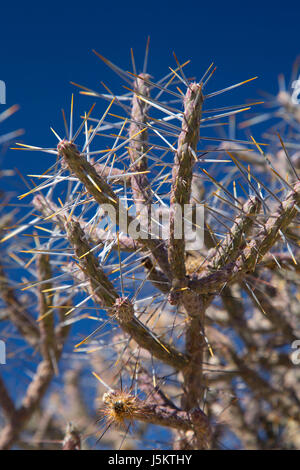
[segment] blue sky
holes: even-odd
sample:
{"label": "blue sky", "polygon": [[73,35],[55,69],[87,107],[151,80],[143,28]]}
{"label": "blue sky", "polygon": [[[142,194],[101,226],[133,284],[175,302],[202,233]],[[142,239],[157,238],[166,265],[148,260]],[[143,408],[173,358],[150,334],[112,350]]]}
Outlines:
{"label": "blue sky", "polygon": [[[24,142],[44,146],[54,145],[55,139],[49,129],[50,125],[62,131],[61,108],[68,108],[72,91],[78,96],[77,90],[68,82],[73,81],[101,91],[101,79],[115,90],[120,89],[119,80],[91,51],[95,49],[125,69],[130,70],[130,47],[134,49],[137,64],[142,64],[146,39],[150,34],[149,72],[157,79],[169,71],[168,67],[174,65],[173,50],[181,61],[191,59],[189,73],[199,78],[213,60],[218,68],[211,86],[213,90],[258,75],[259,79],[235,92],[228,100],[238,103],[244,102],[246,98],[257,98],[257,89],[277,92],[277,75],[282,72],[289,78],[292,63],[300,51],[299,40],[299,5],[297,1],[273,2],[266,1],[238,2],[212,2],[194,1],[188,2],[164,1],[138,2],[134,0],[127,2],[104,2],[91,0],[84,3],[54,1],[45,3],[30,2],[6,2],[1,5],[1,27],[0,32],[1,56],[0,79],[7,83],[7,105],[19,103],[22,109],[1,127],[1,132],[19,127],[25,128]],[[15,164],[24,172],[45,169],[49,162],[28,153],[8,151],[1,160],[5,168]],[[92,101],[79,96],[75,104],[78,114],[90,106]]]}

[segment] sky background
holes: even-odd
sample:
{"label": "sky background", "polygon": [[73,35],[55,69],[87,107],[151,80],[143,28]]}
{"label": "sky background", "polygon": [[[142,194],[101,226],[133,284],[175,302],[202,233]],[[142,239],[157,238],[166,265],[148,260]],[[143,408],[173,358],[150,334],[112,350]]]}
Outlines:
{"label": "sky background", "polygon": [[[24,128],[26,132],[22,138],[25,143],[47,147],[55,145],[56,140],[50,130],[50,126],[63,133],[61,109],[69,107],[71,93],[75,92],[75,112],[78,116],[90,107],[94,100],[78,95],[78,90],[69,83],[73,81],[99,91],[103,91],[100,81],[105,81],[115,92],[122,91],[119,78],[91,52],[95,49],[126,70],[131,70],[130,47],[134,49],[137,66],[142,67],[146,40],[150,35],[149,71],[156,80],[169,72],[168,67],[176,65],[172,54],[174,50],[181,62],[192,59],[186,73],[199,79],[213,60],[218,68],[210,85],[210,92],[257,75],[257,80],[229,94],[226,104],[243,103],[247,99],[259,98],[257,90],[266,90],[274,94],[277,90],[277,76],[282,72],[289,79],[293,61],[300,54],[299,31],[299,5],[297,1],[273,2],[266,1],[236,2],[205,2],[201,1],[179,2],[174,1],[128,2],[105,2],[92,0],[82,3],[53,1],[49,3],[25,2],[6,2],[1,5],[0,49],[0,79],[5,81],[7,89],[7,106],[19,103],[21,110],[2,125],[0,135],[17,128]],[[50,161],[47,156],[8,150],[1,158],[2,167],[17,166],[23,172],[45,170]],[[0,104],[0,112],[6,107]]]}
{"label": "sky background", "polygon": [[[7,2],[1,4],[0,45],[0,79],[6,82],[6,105],[0,104],[0,112],[16,103],[21,107],[18,112],[1,125],[0,134],[19,128],[26,129],[22,139],[24,143],[45,147],[56,146],[56,139],[50,130],[50,125],[63,136],[63,123],[60,109],[69,109],[71,93],[75,92],[75,111],[78,125],[83,112],[88,110],[95,99],[80,96],[77,89],[69,83],[73,81],[100,92],[104,91],[100,82],[104,81],[115,93],[126,91],[120,87],[121,80],[91,52],[93,48],[124,69],[131,71],[130,48],[133,48],[138,69],[142,68],[147,37],[150,36],[149,71],[156,81],[169,72],[169,66],[174,67],[175,63],[172,54],[174,50],[181,63],[191,58],[187,75],[200,78],[213,60],[218,68],[208,90],[213,91],[258,75],[257,80],[228,94],[226,104],[241,104],[250,99],[260,98],[258,91],[263,90],[276,94],[278,88],[277,76],[282,72],[289,80],[293,62],[300,53],[299,30],[299,2],[254,1],[248,2],[217,1],[205,2],[201,1],[179,2],[175,1],[127,2],[116,1],[112,2],[92,1],[78,3],[54,0],[46,3],[26,2]],[[23,174],[44,172],[54,161],[48,155],[7,150],[0,154],[0,165],[5,168],[17,167]],[[12,185],[19,193],[24,192],[24,185],[21,179]],[[100,112],[102,104],[98,99],[96,107]],[[18,383],[18,374],[14,377]]]}

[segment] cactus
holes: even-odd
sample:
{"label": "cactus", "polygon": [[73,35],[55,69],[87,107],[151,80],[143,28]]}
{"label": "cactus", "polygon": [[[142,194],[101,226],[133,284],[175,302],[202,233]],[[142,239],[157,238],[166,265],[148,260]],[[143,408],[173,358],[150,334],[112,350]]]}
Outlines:
{"label": "cactus", "polygon": [[[208,134],[206,128],[228,118],[233,129],[237,115],[260,103],[222,108],[210,104],[212,99],[252,80],[235,84],[211,93],[213,70],[211,65],[199,81],[186,78],[186,64],[177,62],[163,78],[155,82],[145,68],[140,74],[126,72],[96,52],[98,57],[126,82],[126,94],[116,95],[109,89],[99,92],[80,85],[81,93],[108,102],[105,112],[99,116],[93,104],[74,133],[73,96],[69,124],[65,121],[65,136],[53,130],[58,142],[52,149],[20,144],[23,150],[50,154],[54,162],[43,175],[33,175],[36,184],[18,198],[30,201],[27,214],[11,228],[2,223],[2,241],[11,260],[19,266],[20,279],[9,279],[6,266],[1,266],[3,324],[23,340],[28,350],[36,352],[29,385],[15,401],[5,379],[0,377],[0,403],[6,423],[0,434],[0,448],[20,447],[77,449],[88,448],[132,449],[137,448],[209,449],[224,448],[224,441],[242,449],[299,448],[299,371],[290,356],[292,346],[299,336],[299,300],[297,296],[299,265],[299,226],[300,187],[297,156],[289,155],[290,149],[297,149],[299,105],[290,104],[292,90],[281,91],[276,100],[285,111],[276,113],[290,128],[286,131],[281,125],[279,134],[269,133],[261,143],[253,137],[244,140]],[[247,129],[259,120],[260,112],[240,125]],[[202,236],[192,245],[192,229]],[[204,217],[197,219],[199,207],[204,208]],[[154,428],[157,437],[154,443],[149,437]],[[58,391],[51,387],[54,381],[59,384]]]}

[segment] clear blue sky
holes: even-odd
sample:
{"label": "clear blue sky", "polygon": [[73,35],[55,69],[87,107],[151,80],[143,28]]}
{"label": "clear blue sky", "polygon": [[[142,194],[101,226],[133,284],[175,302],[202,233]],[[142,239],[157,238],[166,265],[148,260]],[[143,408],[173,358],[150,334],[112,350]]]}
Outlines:
{"label": "clear blue sky", "polygon": [[[130,69],[130,48],[133,47],[137,63],[142,64],[146,38],[151,35],[149,70],[156,79],[168,72],[168,66],[175,64],[172,54],[174,50],[181,61],[191,59],[190,74],[200,77],[212,60],[219,67],[211,86],[213,90],[258,75],[259,80],[232,95],[231,102],[244,102],[245,98],[257,98],[256,91],[260,89],[276,92],[278,74],[282,72],[289,78],[292,62],[300,52],[299,33],[299,2],[289,0],[282,2],[261,0],[248,2],[218,1],[156,1],[105,2],[92,0],[80,3],[54,0],[50,2],[4,2],[1,6],[1,22],[0,33],[1,55],[0,79],[5,80],[7,87],[7,106],[18,102],[22,109],[1,127],[1,131],[19,127],[25,127],[24,142],[44,146],[54,145],[55,140],[49,129],[50,125],[62,130],[61,107],[68,107],[71,91],[78,91],[68,82],[72,81],[101,90],[100,79],[117,89],[119,80],[92,52],[93,48],[124,68]],[[8,151],[2,161],[5,166],[17,165],[25,173],[34,166],[36,170],[45,169],[45,162],[30,153]],[[77,110],[81,112],[92,104],[81,96],[77,101]]]}

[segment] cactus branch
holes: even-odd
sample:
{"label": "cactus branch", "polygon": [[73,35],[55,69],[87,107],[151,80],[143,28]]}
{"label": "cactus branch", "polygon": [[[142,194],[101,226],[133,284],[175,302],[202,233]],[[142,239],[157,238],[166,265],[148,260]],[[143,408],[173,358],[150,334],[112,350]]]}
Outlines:
{"label": "cactus branch", "polygon": [[[170,264],[174,278],[181,280],[185,278],[185,269],[184,260],[185,252],[184,229],[183,223],[184,205],[190,202],[193,169],[199,136],[199,131],[203,101],[203,97],[200,84],[192,83],[188,87],[184,101],[184,113],[182,123],[182,129],[178,139],[178,143],[172,174],[172,183],[170,203],[170,235],[168,255]],[[175,224],[180,219],[181,229],[181,236],[176,239]],[[181,215],[176,212],[179,207],[181,208]]]}

